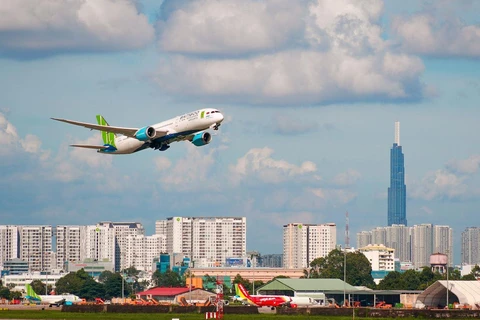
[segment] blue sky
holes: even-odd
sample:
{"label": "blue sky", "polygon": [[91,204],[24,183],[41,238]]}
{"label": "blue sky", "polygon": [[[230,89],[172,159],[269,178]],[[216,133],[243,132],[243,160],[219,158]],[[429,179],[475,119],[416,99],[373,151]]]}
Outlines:
{"label": "blue sky", "polygon": [[[478,210],[480,202],[479,153],[480,39],[479,3],[474,1],[365,1],[275,1],[271,0],[133,1],[94,0],[72,1],[17,0],[0,2],[0,44],[0,176],[0,215],[2,224],[93,224],[102,220],[143,222],[149,235],[154,233],[154,221],[171,216],[247,216],[247,248],[265,253],[282,252],[282,225],[290,222],[317,223],[336,222],[338,243],[343,243],[346,210],[350,213],[350,240],[354,245],[356,232],[386,225],[389,154],[394,137],[394,121],[401,121],[401,142],[405,155],[407,190],[407,217],[409,225],[427,223],[450,225],[454,230],[456,264],[460,258],[460,235],[466,226],[478,226]],[[187,143],[177,143],[166,152],[148,150],[127,156],[107,156],[67,147],[71,143],[100,142],[100,133],[51,121],[50,116],[93,122],[100,112],[110,124],[140,128],[192,110],[212,106],[220,109],[227,118],[211,144],[200,148]]]}

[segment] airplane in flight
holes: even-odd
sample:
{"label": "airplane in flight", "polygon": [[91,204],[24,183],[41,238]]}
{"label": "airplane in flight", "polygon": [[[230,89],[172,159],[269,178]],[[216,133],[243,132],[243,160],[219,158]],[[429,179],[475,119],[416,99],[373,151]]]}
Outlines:
{"label": "airplane in flight", "polygon": [[110,154],[129,154],[149,148],[162,151],[167,150],[172,142],[188,140],[196,146],[203,146],[210,143],[212,139],[212,135],[206,130],[209,129],[217,130],[225,118],[218,110],[211,108],[205,108],[181,115],[171,119],[152,125],[139,128],[134,128],[110,126],[100,114],[96,116],[98,124],[94,124],[58,118],[50,118],[53,120],[59,121],[95,130],[101,131],[104,145],[96,145],[74,144],[70,146],[83,148],[94,149],[99,153]]}
{"label": "airplane in flight", "polygon": [[265,306],[270,307],[272,310],[277,307],[282,306],[290,306],[291,301],[291,297],[287,296],[275,295],[250,295],[243,285],[239,283],[240,284],[235,284],[236,294],[239,298],[236,298],[246,304],[261,307]]}
{"label": "airplane in flight", "polygon": [[39,302],[42,304],[46,304],[50,306],[59,306],[63,304],[74,303],[78,303],[82,301],[78,296],[72,294],[54,295],[38,295],[34,290],[30,284],[25,284],[26,294],[25,298],[31,301]]}

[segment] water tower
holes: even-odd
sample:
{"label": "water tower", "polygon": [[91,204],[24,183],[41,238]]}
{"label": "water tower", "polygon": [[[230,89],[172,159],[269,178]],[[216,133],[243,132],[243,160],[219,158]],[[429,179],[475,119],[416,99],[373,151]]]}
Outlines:
{"label": "water tower", "polygon": [[430,256],[430,264],[433,272],[440,272],[438,273],[443,274],[446,272],[447,268],[448,258],[446,254],[440,253],[435,253],[431,255]]}

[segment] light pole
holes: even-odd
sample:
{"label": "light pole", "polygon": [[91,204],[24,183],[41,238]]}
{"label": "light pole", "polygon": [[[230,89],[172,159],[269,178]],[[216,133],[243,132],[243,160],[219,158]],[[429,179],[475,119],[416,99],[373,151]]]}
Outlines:
{"label": "light pole", "polygon": [[123,270],[121,274],[122,280],[122,303],[124,303],[124,277]]}
{"label": "light pole", "polygon": [[344,288],[343,297],[344,295],[343,305],[346,306],[346,246],[344,249]]}
{"label": "light pole", "polygon": [[446,252],[447,260],[446,281],[447,283],[446,302],[446,306],[448,310],[449,308],[449,251],[447,248]]}

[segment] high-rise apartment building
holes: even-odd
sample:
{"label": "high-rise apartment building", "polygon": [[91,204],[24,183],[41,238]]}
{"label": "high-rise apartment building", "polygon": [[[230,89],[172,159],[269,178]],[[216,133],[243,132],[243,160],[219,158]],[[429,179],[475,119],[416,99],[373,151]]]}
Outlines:
{"label": "high-rise apartment building", "polygon": [[86,226],[74,226],[58,225],[55,230],[56,254],[56,258],[55,265],[52,265],[52,267],[61,269],[66,270],[67,262],[78,262],[84,260],[85,254]]}
{"label": "high-rise apartment building", "polygon": [[246,255],[246,217],[171,217],[164,220],[160,220],[156,221],[156,233],[166,235],[166,252],[175,255],[189,256],[196,267],[206,267],[221,266],[225,265],[226,258],[240,258]]}
{"label": "high-rise apartment building", "polygon": [[402,152],[402,148],[400,144],[400,123],[395,121],[395,141],[390,153],[390,186],[388,189],[388,226],[395,224],[407,225],[406,212],[406,191],[405,178],[404,155]]}
{"label": "high-rise apartment building", "polygon": [[411,261],[411,241],[410,228],[404,225],[394,224],[385,228],[386,240],[384,244],[389,247],[393,248],[395,251],[395,257],[401,261]]}
{"label": "high-rise apartment building", "polygon": [[433,243],[434,229],[432,224],[422,224],[418,225],[414,225],[411,230],[412,240],[412,262],[415,268],[421,268],[425,266],[430,266],[430,256],[433,252]]}
{"label": "high-rise apartment building", "polygon": [[334,223],[320,224],[317,225],[311,224],[291,223],[283,226],[283,264],[284,268],[307,268],[314,259],[327,256],[330,251],[336,248],[336,226]]}
{"label": "high-rise apartment building", "polygon": [[107,225],[113,228],[115,232],[115,270],[120,271],[131,266],[126,262],[126,258],[127,252],[126,247],[128,242],[127,238],[131,236],[140,235],[145,235],[145,231],[141,223],[135,222],[110,222],[100,222],[99,225]]}
{"label": "high-rise apartment building", "polygon": [[115,230],[112,224],[108,223],[104,223],[102,224],[94,225],[90,225],[86,226],[85,239],[85,258],[92,259],[98,261],[108,261],[115,262]]}
{"label": "high-rise apartment building", "polygon": [[18,231],[18,227],[9,225],[0,225],[0,269],[3,268],[4,262],[14,259],[18,257],[18,246],[19,242]]}
{"label": "high-rise apartment building", "polygon": [[131,235],[126,238],[125,255],[124,259],[125,265],[129,267],[134,266],[137,270],[150,271],[154,271],[153,260],[159,257],[161,253],[166,253],[166,235],[154,235],[150,236],[140,235]]}
{"label": "high-rise apartment building", "polygon": [[261,256],[261,267],[278,268],[282,268],[283,266],[283,254],[266,254]]}
{"label": "high-rise apartment building", "polygon": [[446,254],[448,258],[448,262],[450,266],[453,266],[453,258],[454,254],[453,249],[453,230],[449,226],[435,225],[433,231],[433,253],[439,253]]}
{"label": "high-rise apartment building", "polygon": [[50,270],[52,267],[51,263],[52,243],[52,226],[40,225],[30,226],[26,225],[24,226],[18,226],[19,236],[19,258],[28,262],[29,267],[29,271],[43,271]]}
{"label": "high-rise apartment building", "polygon": [[462,233],[462,237],[461,260],[462,264],[471,265],[480,264],[480,227],[467,227]]}
{"label": "high-rise apartment building", "polygon": [[356,238],[357,236],[357,247],[360,248],[368,246],[370,244],[372,244],[372,232],[370,231],[362,231],[358,233],[357,232]]}

